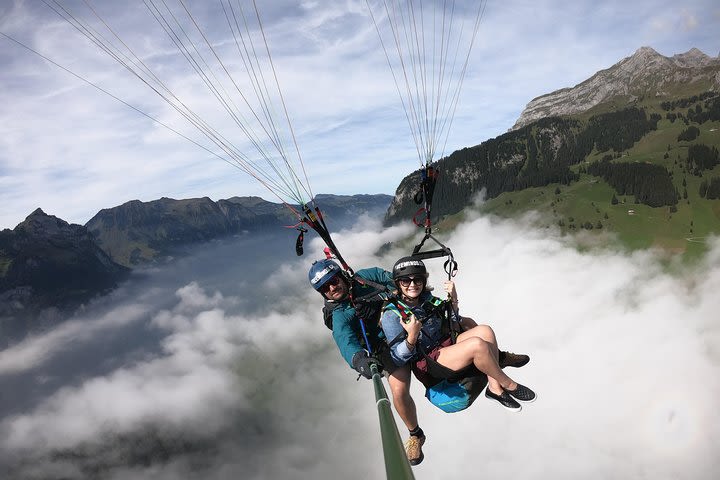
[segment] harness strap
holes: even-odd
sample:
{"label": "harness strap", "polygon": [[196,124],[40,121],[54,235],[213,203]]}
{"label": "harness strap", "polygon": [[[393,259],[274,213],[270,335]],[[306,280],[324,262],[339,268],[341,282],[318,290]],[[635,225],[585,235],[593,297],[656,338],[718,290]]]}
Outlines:
{"label": "harness strap", "polygon": [[309,205],[305,204],[302,207],[304,215],[301,221],[314,229],[326,244],[332,253],[342,265],[343,269],[347,271],[351,276],[355,274],[353,271],[345,261],[333,241],[323,217],[321,210],[316,205],[314,211]]}
{"label": "harness strap", "polygon": [[[428,363],[428,375],[439,380],[457,381],[464,378],[483,374],[472,364],[462,369],[456,371],[444,366],[429,356],[427,351],[419,341],[416,346],[417,350]],[[451,311],[450,302],[433,296],[422,305],[430,304],[431,308],[430,316],[441,308],[445,310],[445,314],[441,315],[443,328],[448,331],[429,349],[431,351],[439,345],[450,339],[453,345],[455,343],[459,332],[452,327],[454,322],[449,319]],[[400,317],[401,321],[406,322],[412,314],[412,310],[398,299],[394,300],[385,307],[386,311],[390,311]],[[403,331],[388,343],[391,347],[407,338],[407,332]],[[424,330],[420,330],[427,336],[430,337]]]}
{"label": "harness strap", "polygon": [[299,232],[298,238],[296,239],[296,243],[295,247],[297,256],[302,256],[304,252],[303,248],[304,236],[304,232],[305,234],[308,230],[300,225],[296,227]]}
{"label": "harness strap", "polygon": [[[384,285],[366,279],[350,271],[351,274],[348,276],[349,284],[348,293],[350,304],[357,310],[358,304],[371,301],[371,299],[383,300],[384,301],[388,299],[382,295],[388,293],[389,289]],[[353,282],[356,282],[361,285],[373,288],[374,290],[367,294],[358,297],[354,297],[353,292]],[[357,315],[358,320],[365,343],[369,353],[373,353],[366,331],[364,319]]]}
{"label": "harness strap", "polygon": [[421,179],[420,190],[414,195],[414,201],[418,204],[425,204],[414,216],[413,221],[416,225],[420,226],[420,225],[416,218],[424,209],[425,215],[425,219],[422,226],[424,226],[428,234],[432,231],[431,214],[432,201],[436,184],[440,171],[432,165],[428,165],[423,169],[421,171]]}
{"label": "harness strap", "polygon": [[[449,325],[453,323],[449,318],[448,301],[433,296],[421,304],[427,312],[426,318],[439,313],[439,310],[445,310],[440,315],[442,321],[441,326],[441,332],[444,332],[441,339],[432,347],[434,348],[451,336],[453,343],[455,343],[456,335],[452,335],[454,329]],[[413,315],[412,309],[397,298],[394,298],[391,302],[386,305],[385,310],[389,310],[399,317],[403,323],[407,323],[411,315]],[[389,343],[393,345],[407,338],[407,333],[403,331]],[[421,330],[429,339],[430,335],[421,327]]]}
{"label": "harness strap", "polygon": [[[414,248],[411,256],[420,260],[443,257],[448,257],[448,260],[444,264],[444,268],[449,280],[456,275],[458,268],[458,264],[454,259],[451,249],[442,243],[430,233],[426,233],[422,240]],[[420,251],[424,244],[427,239],[429,239],[436,243],[440,248],[432,250]]]}

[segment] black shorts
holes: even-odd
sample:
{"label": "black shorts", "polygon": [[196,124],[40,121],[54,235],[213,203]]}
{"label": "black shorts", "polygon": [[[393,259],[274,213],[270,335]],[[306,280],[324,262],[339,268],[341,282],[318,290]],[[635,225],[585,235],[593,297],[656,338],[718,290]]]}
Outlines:
{"label": "black shorts", "polygon": [[384,341],[379,344],[375,346],[374,355],[379,361],[383,367],[384,372],[388,374],[392,374],[392,372],[401,367],[396,365],[391,355],[391,350],[389,346]]}

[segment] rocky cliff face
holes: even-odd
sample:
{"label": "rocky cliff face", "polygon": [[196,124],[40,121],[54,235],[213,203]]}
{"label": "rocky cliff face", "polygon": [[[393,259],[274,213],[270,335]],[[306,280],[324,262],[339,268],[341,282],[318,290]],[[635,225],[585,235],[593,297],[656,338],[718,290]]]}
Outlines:
{"label": "rocky cliff face", "polygon": [[666,57],[649,47],[642,47],[631,56],[622,60],[608,69],[600,71],[587,80],[571,88],[562,89],[533,99],[526,107],[511,130],[515,130],[541,118],[578,114],[589,110],[599,104],[613,100],[626,104],[630,104],[647,95],[662,97],[681,85],[684,91],[695,84],[697,91],[720,90],[720,57],[709,57],[696,48],[682,54]]}
{"label": "rocky cliff face", "polygon": [[113,261],[95,242],[93,237],[85,227],[68,223],[54,216],[46,214],[38,208],[13,230],[6,229],[0,232],[0,316],[14,314],[25,309],[36,310],[47,306],[60,307],[75,304],[113,287],[126,276],[129,270]]}

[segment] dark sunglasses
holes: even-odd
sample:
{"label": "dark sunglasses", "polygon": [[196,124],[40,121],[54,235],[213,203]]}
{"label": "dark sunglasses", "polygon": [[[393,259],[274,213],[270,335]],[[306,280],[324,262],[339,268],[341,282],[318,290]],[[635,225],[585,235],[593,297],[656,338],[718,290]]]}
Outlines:
{"label": "dark sunglasses", "polygon": [[325,293],[329,292],[331,286],[336,286],[340,284],[341,280],[340,276],[338,275],[334,275],[336,276],[331,277],[327,282],[320,287],[320,291],[321,293]]}
{"label": "dark sunglasses", "polygon": [[399,284],[404,287],[409,287],[410,283],[414,283],[416,285],[422,285],[426,282],[424,277],[404,277],[398,279]]}

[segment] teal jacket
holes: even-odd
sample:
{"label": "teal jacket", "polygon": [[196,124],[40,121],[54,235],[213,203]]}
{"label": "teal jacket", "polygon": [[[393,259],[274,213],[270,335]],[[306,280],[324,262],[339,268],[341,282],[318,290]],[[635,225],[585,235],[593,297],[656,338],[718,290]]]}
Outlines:
{"label": "teal jacket", "polygon": [[[350,303],[349,298],[339,303],[332,313],[333,327],[333,337],[343,358],[352,367],[352,356],[359,351],[367,348],[363,338],[361,326],[354,307]],[[392,290],[395,286],[390,272],[377,267],[358,270],[355,274],[372,282],[386,286]],[[367,336],[373,352],[380,343],[385,341],[383,333],[377,322],[370,322],[365,324]],[[352,290],[353,297],[357,298],[375,291],[372,287],[364,286],[353,281]]]}

